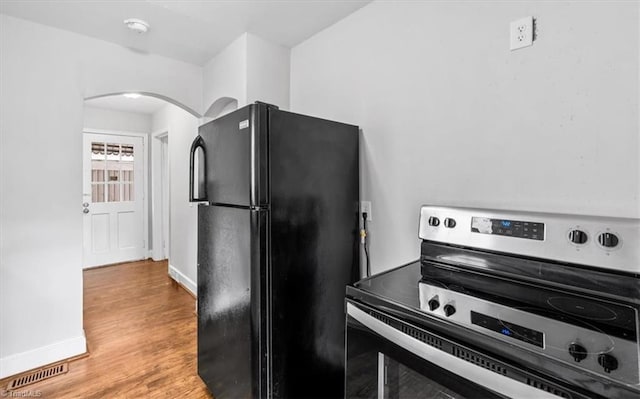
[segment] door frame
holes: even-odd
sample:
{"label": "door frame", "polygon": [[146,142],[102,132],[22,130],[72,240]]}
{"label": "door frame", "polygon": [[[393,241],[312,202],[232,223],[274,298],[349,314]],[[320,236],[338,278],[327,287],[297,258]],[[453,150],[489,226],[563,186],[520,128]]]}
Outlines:
{"label": "door frame", "polygon": [[[143,146],[142,150],[143,156],[143,197],[142,201],[143,209],[143,237],[144,247],[143,245],[144,255],[146,258],[150,257],[149,249],[149,220],[148,215],[149,209],[148,198],[149,166],[149,158],[148,153],[149,149],[148,142],[149,134],[140,132],[98,129],[92,128],[83,128],[82,134],[88,133],[101,134],[115,136],[125,136],[143,138]],[[85,269],[84,258],[83,260],[83,269]]]}
{"label": "door frame", "polygon": [[[171,195],[170,172],[170,156],[167,160],[167,183],[168,197],[165,205],[162,192],[163,185],[162,176],[162,160],[163,138],[169,138],[169,128],[163,128],[150,133],[152,139],[150,147],[151,155],[151,183],[152,197],[151,195],[152,221],[151,225],[152,231],[152,249],[149,254],[154,261],[169,259],[170,253],[170,225],[171,221],[170,212],[170,199]],[[168,212],[168,218],[167,235],[165,238],[165,233],[163,217],[165,207]],[[169,149],[167,148],[167,156]],[[165,245],[163,248],[163,240]]]}

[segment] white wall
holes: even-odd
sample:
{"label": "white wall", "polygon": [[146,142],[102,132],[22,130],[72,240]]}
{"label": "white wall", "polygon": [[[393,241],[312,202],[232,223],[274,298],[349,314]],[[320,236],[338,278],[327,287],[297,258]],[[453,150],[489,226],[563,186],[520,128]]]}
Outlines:
{"label": "white wall", "polygon": [[85,346],[82,319],[82,166],[81,151],[83,120],[83,99],[88,96],[137,90],[171,97],[196,111],[201,108],[202,69],[198,67],[158,56],[136,53],[116,45],[0,14],[0,86],[2,90],[0,103],[0,378],[84,352]]}
{"label": "white wall", "polygon": [[[290,55],[290,49],[272,43],[250,33],[244,33],[206,64],[203,69],[204,88],[203,93],[203,105],[207,119],[203,117],[202,124],[235,109],[257,101],[272,103],[283,109],[289,109]],[[227,106],[230,99],[236,99],[231,108]]]}
{"label": "white wall", "polygon": [[148,133],[151,132],[151,115],[142,113],[124,111],[93,107],[85,103],[83,117],[83,128],[128,132]]}
{"label": "white wall", "polygon": [[[359,124],[363,130],[362,150],[361,199],[372,200],[371,253],[374,273],[419,258],[417,231],[419,206],[426,203],[599,215],[639,217],[639,15],[638,2],[398,2],[374,2],[291,50],[291,107],[294,111]],[[509,22],[529,14],[537,18],[538,39],[532,47],[509,52]]]}
{"label": "white wall", "polygon": [[289,109],[290,57],[290,50],[285,47],[274,44],[255,35],[247,33],[247,103],[252,103],[256,101],[260,101],[276,105],[283,109]]}
{"label": "white wall", "polygon": [[[198,119],[178,107],[169,104],[152,115],[152,128],[153,132],[162,131],[168,131],[169,149],[169,183],[170,187],[169,196],[170,205],[169,216],[170,232],[169,247],[169,274],[195,294],[197,289],[197,207],[189,202],[189,153],[191,145],[198,132]],[[154,147],[159,150],[160,146]]]}
{"label": "white wall", "polygon": [[218,116],[209,112],[216,101],[222,98],[231,98],[237,100],[239,106],[246,105],[247,101],[246,95],[247,91],[247,34],[243,34],[235,40],[206,64],[203,69],[203,108],[208,116],[213,117]]}

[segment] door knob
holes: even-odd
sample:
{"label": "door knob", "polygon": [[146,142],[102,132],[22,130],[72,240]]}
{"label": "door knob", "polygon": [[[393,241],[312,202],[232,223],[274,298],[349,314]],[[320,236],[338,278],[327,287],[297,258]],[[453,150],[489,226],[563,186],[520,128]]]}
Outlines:
{"label": "door knob", "polygon": [[89,203],[85,202],[81,205],[85,208],[87,208],[89,205]]}
{"label": "door knob", "polygon": [[89,209],[88,208],[84,208],[83,211],[84,215],[85,214],[89,213]]}

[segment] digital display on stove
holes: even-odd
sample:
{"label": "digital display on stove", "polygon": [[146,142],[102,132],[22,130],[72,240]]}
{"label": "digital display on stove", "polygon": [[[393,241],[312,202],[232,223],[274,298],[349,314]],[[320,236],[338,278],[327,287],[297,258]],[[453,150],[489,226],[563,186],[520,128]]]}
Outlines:
{"label": "digital display on stove", "polygon": [[544,333],[524,327],[472,311],[471,312],[471,322],[476,325],[515,339],[543,348],[544,346]]}
{"label": "digital display on stove", "polygon": [[544,223],[498,219],[479,217],[472,217],[471,231],[477,233],[505,236],[528,239],[543,241],[544,239],[545,227]]}

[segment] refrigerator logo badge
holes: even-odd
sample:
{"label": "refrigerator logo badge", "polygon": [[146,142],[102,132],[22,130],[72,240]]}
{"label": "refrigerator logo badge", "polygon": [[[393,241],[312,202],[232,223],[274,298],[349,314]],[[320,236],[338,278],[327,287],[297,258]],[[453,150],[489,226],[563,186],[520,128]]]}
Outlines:
{"label": "refrigerator logo badge", "polygon": [[239,129],[241,130],[249,127],[249,120],[244,120],[240,122],[239,123]]}

